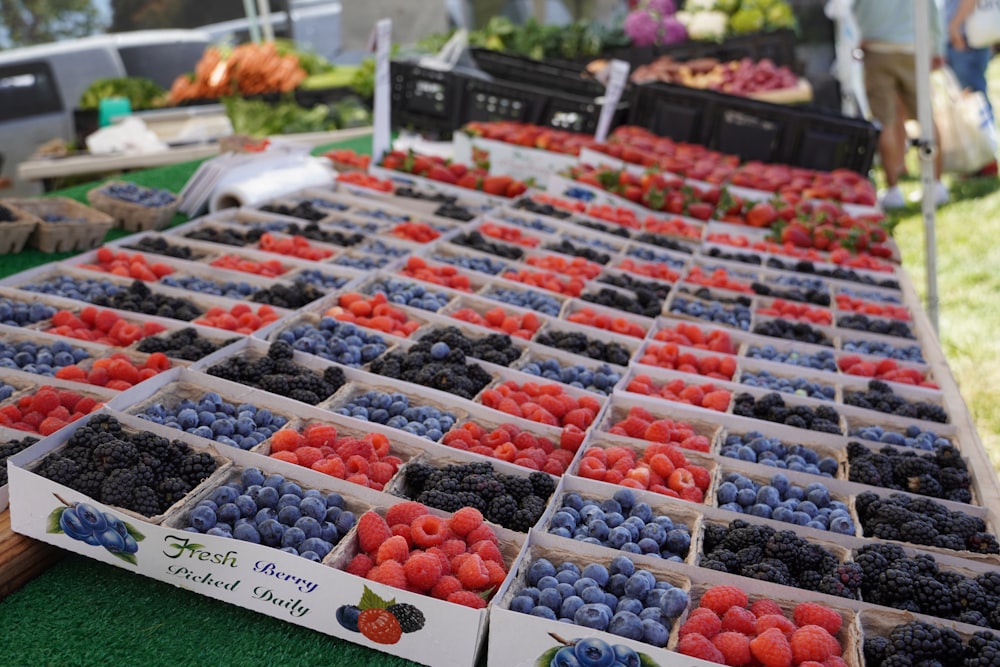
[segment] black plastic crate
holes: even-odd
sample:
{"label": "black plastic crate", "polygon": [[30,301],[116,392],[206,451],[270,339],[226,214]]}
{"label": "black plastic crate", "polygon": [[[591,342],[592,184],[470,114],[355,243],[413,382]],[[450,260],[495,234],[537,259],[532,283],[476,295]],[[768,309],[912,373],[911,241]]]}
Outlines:
{"label": "black plastic crate", "polygon": [[459,82],[452,72],[434,70],[411,63],[392,61],[390,65],[391,121],[393,129],[409,129],[446,137],[458,126],[463,91]]}
{"label": "black plastic crate", "polygon": [[606,86],[586,75],[583,66],[561,66],[535,61],[525,57],[481,48],[471,49],[472,57],[480,69],[496,79],[519,82],[549,90],[557,90],[585,97],[595,97],[603,94]]}
{"label": "black plastic crate", "polygon": [[517,121],[529,123],[538,123],[545,109],[546,95],[539,90],[511,82],[494,80],[490,81],[478,79],[455,73],[456,80],[462,85],[463,93],[459,107],[458,127],[469,121]]}
{"label": "black plastic crate", "polygon": [[700,58],[714,58],[724,61],[741,59],[747,57],[757,60],[769,57],[777,66],[786,65],[798,73],[803,71],[796,55],[796,33],[791,30],[780,30],[773,32],[731,37],[719,42],[691,40],[675,44],[656,47],[629,47],[613,49],[601,57],[616,58],[629,62],[634,69],[637,65],[648,64],[660,56],[668,55],[679,61],[684,61]]}

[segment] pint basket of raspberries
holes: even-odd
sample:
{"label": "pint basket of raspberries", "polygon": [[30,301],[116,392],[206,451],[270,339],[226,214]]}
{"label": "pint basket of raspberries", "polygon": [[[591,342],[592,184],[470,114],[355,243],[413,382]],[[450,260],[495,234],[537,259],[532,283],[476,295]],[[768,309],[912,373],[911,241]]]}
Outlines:
{"label": "pint basket of raspberries", "polygon": [[91,189],[87,194],[88,201],[92,207],[111,216],[115,221],[115,226],[132,232],[162,229],[169,224],[180,203],[179,197],[164,189],[145,187],[126,181],[113,180]]}

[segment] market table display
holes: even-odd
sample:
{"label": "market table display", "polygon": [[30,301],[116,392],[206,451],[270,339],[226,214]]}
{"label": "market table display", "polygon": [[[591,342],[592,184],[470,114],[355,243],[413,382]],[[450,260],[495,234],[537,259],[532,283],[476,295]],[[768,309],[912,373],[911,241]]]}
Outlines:
{"label": "market table display", "polygon": [[[810,183],[801,202],[765,189],[718,185],[663,173],[645,181],[625,168],[576,167],[548,180],[545,194],[480,167],[391,152],[377,168],[342,174],[337,188],[305,191],[254,210],[227,210],[163,231],[125,237],[52,268],[9,276],[0,292],[27,326],[47,343],[62,335],[84,355],[55,374],[94,382],[85,358],[102,353],[87,331],[132,332],[141,339],[114,368],[125,377],[161,354],[145,382],[116,384],[106,406],[59,430],[33,425],[53,435],[11,460],[13,523],[27,533],[68,549],[355,643],[431,664],[472,664],[482,643],[488,664],[667,664],[682,659],[745,665],[750,654],[787,650],[789,664],[834,660],[879,664],[875,638],[922,629],[906,621],[952,626],[975,653],[977,626],[995,624],[989,607],[1000,546],[993,532],[998,486],[926,317],[856,183],[803,169],[786,172]],[[35,380],[10,372],[19,418],[43,408]],[[911,594],[903,594],[885,578],[916,568]],[[175,564],[194,534],[203,566]],[[782,237],[791,217],[807,213],[797,236]],[[127,452],[160,451],[138,470]],[[776,215],[765,220],[753,205],[770,199]],[[738,181],[735,164],[719,182]],[[949,605],[930,591],[952,591]]]}

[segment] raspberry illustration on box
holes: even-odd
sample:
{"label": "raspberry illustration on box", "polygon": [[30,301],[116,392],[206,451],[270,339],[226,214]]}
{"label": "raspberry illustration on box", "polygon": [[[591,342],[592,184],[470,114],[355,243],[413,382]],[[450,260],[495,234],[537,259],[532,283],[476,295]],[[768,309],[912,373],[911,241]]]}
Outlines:
{"label": "raspberry illustration on box", "polygon": [[336,619],[340,625],[350,631],[360,633],[372,641],[382,644],[393,644],[398,642],[403,634],[419,631],[425,626],[425,616],[416,606],[406,603],[397,603],[395,599],[384,600],[366,586],[357,605],[341,605],[336,611]]}

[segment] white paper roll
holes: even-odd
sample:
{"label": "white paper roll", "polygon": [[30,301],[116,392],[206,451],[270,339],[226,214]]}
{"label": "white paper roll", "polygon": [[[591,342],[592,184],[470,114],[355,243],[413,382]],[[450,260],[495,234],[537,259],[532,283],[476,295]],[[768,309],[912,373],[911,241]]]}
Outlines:
{"label": "white paper roll", "polygon": [[254,206],[306,188],[330,186],[333,181],[333,173],[329,161],[311,157],[284,157],[278,161],[266,160],[255,161],[233,170],[222,179],[211,196],[209,207],[212,212],[222,209],[244,206]]}

